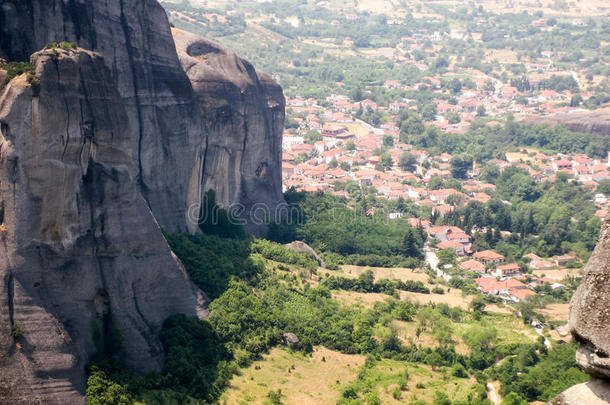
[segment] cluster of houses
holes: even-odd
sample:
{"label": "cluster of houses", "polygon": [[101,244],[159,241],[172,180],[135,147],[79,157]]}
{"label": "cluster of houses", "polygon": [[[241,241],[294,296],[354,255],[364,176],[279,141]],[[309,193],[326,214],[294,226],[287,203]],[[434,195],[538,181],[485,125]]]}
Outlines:
{"label": "cluster of houses", "polygon": [[527,273],[527,267],[533,270],[545,270],[559,268],[577,260],[574,256],[569,255],[559,256],[552,259],[545,260],[534,254],[529,254],[524,257],[529,261],[528,266],[515,263],[506,263],[504,255],[492,250],[472,251],[471,237],[461,228],[454,226],[432,226],[429,221],[409,217],[408,221],[411,226],[420,227],[426,230],[428,237],[437,241],[436,250],[455,249],[460,260],[456,266],[465,274],[472,274],[476,275],[475,281],[479,290],[485,294],[496,295],[508,301],[517,302],[529,299],[537,294],[533,289],[548,283],[551,289],[562,289],[566,287],[553,279],[545,277],[540,278]]}
{"label": "cluster of houses", "polygon": [[[437,215],[442,216],[454,210],[455,206],[471,200],[487,203],[491,198],[496,187],[479,179],[482,163],[474,162],[468,173],[468,179],[460,182],[462,191],[451,188],[436,189],[431,184],[435,178],[445,180],[452,178],[451,154],[445,152],[438,155],[432,155],[429,151],[417,149],[412,145],[400,142],[398,129],[392,122],[376,127],[358,119],[347,118],[346,114],[328,111],[309,100],[298,110],[306,114],[306,118],[300,120],[298,133],[285,133],[283,140],[283,183],[285,189],[293,187],[307,191],[323,190],[341,195],[348,194],[346,190],[336,191],[334,185],[338,182],[355,182],[358,186],[375,188],[379,197],[395,200],[401,198],[414,201],[416,205],[428,207]],[[601,180],[610,178],[608,161],[577,154],[562,154],[548,155],[534,150],[506,154],[505,159],[494,159],[484,163],[496,165],[501,172],[510,166],[518,166],[527,171],[535,181],[553,181],[558,174],[565,174],[595,191]],[[598,194],[595,201],[599,209],[597,215],[603,218],[608,210],[608,199],[602,194]],[[307,133],[313,130],[318,131],[320,140],[307,142]],[[390,161],[383,162],[379,152],[382,146]],[[412,159],[408,165],[400,159],[406,154]]]}
{"label": "cluster of houses", "polygon": [[[329,101],[334,108],[317,106],[314,100],[289,100],[289,104],[305,118],[298,120],[300,126],[296,133],[285,133],[283,147],[283,181],[285,189],[292,187],[307,191],[324,191],[348,197],[351,190],[345,184],[352,183],[358,186],[375,188],[378,198],[412,200],[416,205],[428,208],[435,215],[442,216],[471,201],[486,203],[494,196],[495,185],[479,179],[482,163],[474,162],[465,180],[459,180],[460,188],[437,188],[438,179],[445,180],[453,178],[451,161],[453,156],[447,152],[436,155],[400,141],[398,127],[390,122],[375,127],[350,115],[349,110],[356,107],[344,96],[330,96]],[[531,286],[539,280],[524,281],[524,269],[516,263],[506,263],[503,255],[490,250],[473,252],[470,234],[457,227],[434,226],[428,221],[410,218],[411,225],[424,227],[431,239],[437,240],[436,249],[452,249],[460,259],[458,267],[465,272],[478,274],[476,281],[481,291],[517,302],[536,295]],[[500,172],[512,166],[523,168],[536,182],[553,181],[559,175],[565,175],[595,191],[603,179],[610,179],[609,160],[595,159],[579,154],[547,154],[534,150],[521,150],[484,163],[497,166]],[[560,267],[576,259],[570,256],[544,259],[530,253],[528,265],[532,270],[545,270]],[[603,219],[607,216],[610,203],[606,195],[597,192],[594,202],[598,209],[595,215]],[[307,143],[305,133],[317,130],[321,139]],[[378,108],[371,100],[365,100],[359,104],[371,109]],[[383,148],[390,161],[381,162],[379,150]],[[400,218],[402,213],[389,213],[390,218]],[[552,288],[564,288],[561,284],[551,282]],[[405,155],[409,156],[408,164],[402,161]],[[502,125],[498,121],[492,125]],[[335,187],[342,182],[343,187]]]}

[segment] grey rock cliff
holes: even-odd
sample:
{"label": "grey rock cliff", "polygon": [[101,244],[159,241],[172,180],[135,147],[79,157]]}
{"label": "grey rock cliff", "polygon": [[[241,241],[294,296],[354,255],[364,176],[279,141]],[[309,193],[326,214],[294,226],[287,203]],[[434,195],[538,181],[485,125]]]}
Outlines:
{"label": "grey rock cliff", "polygon": [[202,186],[204,190],[214,189],[216,193],[216,202],[223,207],[238,205],[244,209],[242,215],[249,223],[263,217],[261,209],[268,209],[275,218],[275,208],[283,202],[281,178],[281,143],[284,123],[285,101],[281,87],[267,75],[256,71],[250,63],[240,58],[231,50],[217,43],[174,28],[174,37],[180,61],[191,82],[198,97],[198,101],[206,126],[208,137],[202,164]]}
{"label": "grey rock cliff", "polygon": [[[183,269],[171,252],[148,206],[137,190],[130,129],[126,111],[100,55],[86,51],[43,51],[32,56],[40,83],[32,87],[23,76],[14,79],[1,91],[0,100],[0,204],[3,208],[0,223],[0,368],[0,404],[62,404],[83,403],[85,365],[95,349],[92,339],[92,321],[103,331],[110,320],[123,334],[123,358],[128,365],[141,372],[160,369],[164,353],[157,337],[163,321],[173,313],[197,314],[203,299],[189,281]],[[16,338],[11,332],[16,325],[24,334]]]}
{"label": "grey rock cliff", "polygon": [[[160,225],[165,229],[174,230],[177,226],[194,232],[197,227],[192,215],[206,189],[216,189],[217,200],[221,205],[242,204],[248,211],[255,204],[262,204],[272,211],[284,201],[281,192],[281,141],[284,117],[284,98],[281,88],[266,75],[255,71],[251,64],[239,58],[230,50],[195,36],[184,37],[179,42],[181,57],[179,62],[166,14],[156,0],[122,0],[104,1],[82,0],[28,0],[12,1],[0,0],[0,58],[11,60],[28,60],[30,55],[51,42],[69,41],[78,43],[80,47],[101,53],[123,101],[132,133],[132,156],[136,163],[138,187]],[[181,66],[188,68],[188,78]]]}
{"label": "grey rock cliff", "polygon": [[[285,102],[280,86],[226,49],[212,52],[210,68],[191,83],[179,60],[165,12],[155,0],[0,0],[0,59],[26,61],[33,55],[38,83],[29,84],[24,75],[5,84],[6,72],[0,69],[0,404],[84,404],[85,367],[94,349],[91,333],[95,325],[103,330],[112,322],[123,332],[123,360],[137,372],[160,369],[164,359],[157,336],[163,321],[174,313],[205,315],[205,297],[193,286],[162,236],[161,228],[197,230],[196,216],[204,189],[216,189],[221,205],[242,204],[246,209],[261,203],[271,211],[282,202],[280,155]],[[78,42],[78,51],[37,51],[52,42]],[[206,50],[198,45],[189,50],[195,59],[203,58]],[[22,338],[11,332],[16,325],[24,332]]]}
{"label": "grey rock cliff", "polygon": [[76,42],[80,47],[101,53],[124,104],[131,131],[131,149],[136,166],[138,187],[162,227],[173,230],[178,226],[185,228],[187,207],[200,201],[200,185],[190,180],[200,177],[200,158],[204,152],[201,148],[205,133],[192,87],[178,61],[166,14],[156,0],[122,0],[104,1],[82,0],[30,0],[8,1],[0,0],[0,59],[28,61],[31,54],[45,47],[48,43],[61,41]]}
{"label": "grey rock cliff", "polygon": [[607,218],[602,228],[599,241],[593,254],[585,267],[582,283],[571,300],[570,327],[573,334],[580,343],[576,356],[576,361],[581,368],[593,377],[591,382],[574,386],[553,400],[550,404],[557,405],[587,405],[610,404],[610,265],[610,218]]}

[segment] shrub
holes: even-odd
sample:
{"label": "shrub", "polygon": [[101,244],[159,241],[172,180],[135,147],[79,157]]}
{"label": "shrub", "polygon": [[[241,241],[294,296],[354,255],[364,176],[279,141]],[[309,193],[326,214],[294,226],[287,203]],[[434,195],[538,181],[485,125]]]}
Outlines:
{"label": "shrub", "polygon": [[318,266],[318,261],[311,255],[306,253],[298,252],[292,249],[290,249],[281,244],[261,239],[257,239],[252,242],[251,249],[252,253],[257,253],[268,259],[283,263],[296,265],[312,271],[316,270]]}
{"label": "shrub", "polygon": [[14,339],[18,339],[22,337],[23,335],[23,331],[22,327],[20,323],[15,322],[12,328],[11,332]]}
{"label": "shrub", "polygon": [[176,315],[171,317],[165,322],[160,338],[167,354],[164,370],[164,378],[170,387],[188,387],[188,394],[213,402],[220,395],[221,391],[226,385],[233,374],[235,365],[227,363],[231,356],[225,348],[220,339],[209,323],[193,317],[190,318],[184,315]]}
{"label": "shrub", "polygon": [[432,288],[432,293],[441,295],[445,294],[445,290],[441,287],[437,287],[439,286]]}
{"label": "shrub", "polygon": [[460,378],[468,378],[468,375],[464,366],[460,363],[456,363],[453,367],[453,368],[452,372],[453,376]]}
{"label": "shrub", "polygon": [[117,383],[110,380],[105,372],[95,367],[94,367],[88,378],[87,383],[86,398],[87,396],[87,405],[130,405],[134,403],[134,399],[125,386]]}
{"label": "shrub", "polygon": [[282,397],[282,392],[280,388],[276,391],[270,390],[267,394],[267,398],[265,402],[264,401],[264,405],[281,405],[284,403],[281,401]]}
{"label": "shrub", "polygon": [[58,48],[65,50],[75,49],[77,48],[77,44],[73,42],[50,42],[52,43],[48,43],[45,47],[45,49],[50,50],[55,50]]}
{"label": "shrub", "polygon": [[14,78],[23,74],[28,74],[28,81],[30,81],[30,75],[35,78],[35,67],[32,63],[26,62],[7,62],[2,68],[7,71],[7,76],[5,82],[8,83]]}

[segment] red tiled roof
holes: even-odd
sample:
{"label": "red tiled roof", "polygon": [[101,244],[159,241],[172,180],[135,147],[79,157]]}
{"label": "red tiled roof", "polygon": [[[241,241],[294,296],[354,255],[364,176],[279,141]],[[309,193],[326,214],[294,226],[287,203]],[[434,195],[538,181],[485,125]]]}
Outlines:
{"label": "red tiled roof", "polygon": [[498,269],[504,271],[516,270],[520,270],[520,266],[519,265],[514,263],[510,263],[510,264],[500,265],[499,264]]}
{"label": "red tiled roof", "polygon": [[471,271],[484,272],[485,270],[485,265],[478,261],[474,260],[471,260],[473,259],[458,263],[458,267],[459,267],[464,270]]}
{"label": "red tiled roof", "polygon": [[481,251],[474,254],[474,257],[478,259],[487,260],[504,260],[505,258],[504,256],[494,251],[490,250],[484,250],[486,251]]}
{"label": "red tiled roof", "polygon": [[444,241],[437,244],[437,248],[441,250],[449,248],[463,248],[463,246],[461,243],[453,241]]}

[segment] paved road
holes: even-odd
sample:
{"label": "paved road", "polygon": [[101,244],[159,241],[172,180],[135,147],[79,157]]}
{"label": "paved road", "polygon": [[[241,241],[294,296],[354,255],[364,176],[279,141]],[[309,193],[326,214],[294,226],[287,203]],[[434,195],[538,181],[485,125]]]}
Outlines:
{"label": "paved road", "polygon": [[438,277],[442,277],[445,281],[449,281],[452,277],[446,273],[439,268],[438,267],[439,260],[434,251],[426,247],[424,250],[425,254],[425,262],[429,265],[431,269],[435,271]]}

